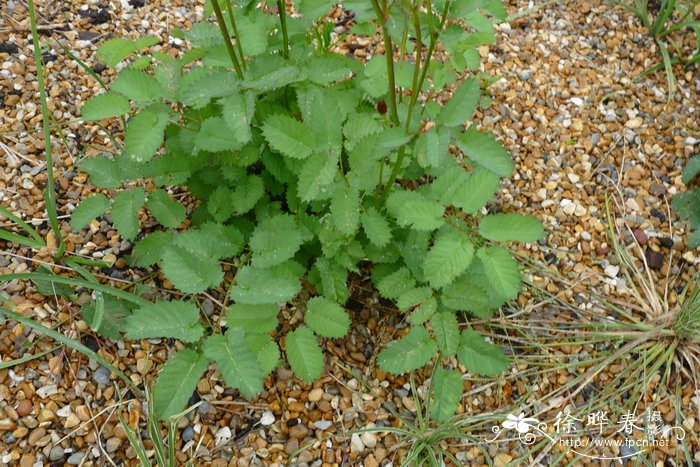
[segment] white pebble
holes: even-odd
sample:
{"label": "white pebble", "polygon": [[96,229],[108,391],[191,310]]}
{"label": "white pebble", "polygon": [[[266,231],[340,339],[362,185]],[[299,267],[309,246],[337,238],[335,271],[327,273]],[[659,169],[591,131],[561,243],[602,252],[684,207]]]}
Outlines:
{"label": "white pebble", "polygon": [[260,424],[264,426],[268,426],[275,422],[275,416],[269,411],[265,411],[262,415],[261,419],[260,420]]}
{"label": "white pebble", "polygon": [[223,427],[218,430],[215,435],[215,444],[217,447],[222,444],[228,441],[232,437],[232,433],[229,427]]}
{"label": "white pebble", "polygon": [[351,452],[355,452],[360,453],[364,451],[365,447],[365,446],[360,437],[357,433],[353,433],[351,437]]}
{"label": "white pebble", "polygon": [[619,266],[613,265],[609,265],[605,267],[604,271],[607,276],[611,278],[615,278],[618,274],[620,269]]}

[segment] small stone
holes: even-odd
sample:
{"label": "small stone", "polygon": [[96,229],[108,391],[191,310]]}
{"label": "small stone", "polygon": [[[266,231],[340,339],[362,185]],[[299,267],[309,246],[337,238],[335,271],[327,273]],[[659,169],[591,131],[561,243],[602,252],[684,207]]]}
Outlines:
{"label": "small stone", "polygon": [[260,424],[264,426],[268,426],[275,422],[275,417],[273,413],[269,411],[265,411],[262,415],[260,420]]}
{"label": "small stone", "polygon": [[106,385],[110,383],[110,378],[111,372],[106,368],[101,366],[93,373],[93,380],[99,384]]}
{"label": "small stone", "polygon": [[662,184],[656,183],[649,185],[649,192],[653,195],[658,197],[663,195],[666,194],[667,190],[666,186]]}
{"label": "small stone", "polygon": [[370,432],[364,432],[366,433],[362,433],[360,437],[365,447],[372,449],[376,446],[377,442],[377,437],[374,433]]}
{"label": "small stone", "polygon": [[50,461],[57,461],[63,459],[65,454],[64,448],[60,446],[54,446],[50,451],[48,456]]}
{"label": "small stone", "polygon": [[671,238],[665,237],[663,239],[662,237],[659,241],[662,247],[668,248],[672,248],[674,244],[673,240]]}
{"label": "small stone", "polygon": [[232,435],[232,433],[229,427],[222,427],[216,432],[215,437],[215,446],[219,446],[224,443],[231,439]]}
{"label": "small stone", "polygon": [[7,432],[3,438],[3,441],[8,445],[15,443],[17,440],[17,439],[12,432]]}
{"label": "small stone", "polygon": [[570,174],[567,174],[568,179],[572,182],[570,183],[577,183],[580,181],[580,177],[577,175],[573,173],[568,173]]}
{"label": "small stone", "polygon": [[323,389],[319,388],[316,388],[309,392],[308,397],[308,401],[312,402],[316,402],[320,401],[323,395]]}
{"label": "small stone", "polygon": [[29,415],[33,410],[33,405],[30,400],[26,399],[22,399],[18,404],[15,410],[20,417],[23,417]]}
{"label": "small stone", "polygon": [[314,422],[315,427],[320,430],[323,431],[327,430],[329,428],[333,425],[333,422],[326,420],[318,420]]}
{"label": "small stone", "polygon": [[190,441],[194,439],[194,433],[195,435],[194,428],[190,425],[188,425],[183,431],[181,437],[182,435],[182,439],[185,443]]}
{"label": "small stone", "polygon": [[518,73],[519,78],[523,81],[527,81],[532,77],[533,73],[531,70],[527,69],[525,70],[523,70]]}
{"label": "small stone", "polygon": [[641,127],[643,123],[643,119],[639,117],[626,121],[625,126],[627,128],[633,129],[636,129]]}
{"label": "small stone", "polygon": [[75,408],[75,413],[79,419],[79,420],[84,422],[90,420],[91,417],[89,408],[85,405],[80,405]]}
{"label": "small stone", "polygon": [[362,441],[360,436],[356,433],[353,433],[351,437],[351,441],[350,445],[351,449],[351,453],[360,453],[364,451],[365,447]]}
{"label": "small stone", "polygon": [[494,465],[497,467],[505,467],[511,462],[513,458],[508,454],[504,453],[500,453],[495,457],[494,461]]}
{"label": "small stone", "polygon": [[286,444],[284,448],[284,452],[289,455],[291,455],[296,452],[299,448],[299,444],[298,440],[292,440]]}
{"label": "small stone", "polygon": [[645,256],[647,264],[650,269],[658,270],[662,265],[664,261],[664,256],[662,253],[653,251],[652,249],[648,248],[645,253]]}
{"label": "small stone", "polygon": [[122,440],[120,438],[116,437],[111,437],[113,438],[109,438],[106,442],[106,448],[107,452],[112,453],[117,451],[121,445],[122,444]]}
{"label": "small stone", "polygon": [[81,452],[77,452],[73,454],[66,460],[67,464],[72,465],[80,465],[82,461],[85,456],[85,453]]}
{"label": "small stone", "polygon": [[665,222],[667,218],[665,214],[657,209],[655,208],[651,208],[650,210],[650,214],[655,217],[661,222]]}
{"label": "small stone", "polygon": [[379,467],[379,464],[373,454],[370,454],[364,458],[364,467]]}
{"label": "small stone", "polygon": [[640,245],[645,245],[648,241],[648,239],[644,231],[640,229],[636,229],[632,232],[635,238]]}
{"label": "small stone", "polygon": [[57,393],[58,392],[58,388],[56,384],[52,384],[54,385],[43,386],[38,389],[37,388],[36,394],[42,399],[44,399],[48,397]]}
{"label": "small stone", "polygon": [[405,396],[401,398],[401,401],[405,408],[411,412],[416,412],[416,404],[413,398],[412,398]]}
{"label": "small stone", "polygon": [[292,427],[289,431],[289,437],[292,439],[302,439],[307,436],[309,431],[305,424],[300,423]]}
{"label": "small stone", "polygon": [[42,438],[46,435],[46,431],[44,428],[40,427],[35,429],[34,429],[30,434],[27,441],[30,446],[36,446],[39,441]]}
{"label": "small stone", "polygon": [[70,414],[66,419],[64,423],[64,427],[68,429],[74,428],[80,424],[80,419],[74,414]]}
{"label": "small stone", "polygon": [[604,268],[604,272],[608,277],[612,278],[616,278],[619,272],[620,268],[619,266],[613,265],[609,265]]}

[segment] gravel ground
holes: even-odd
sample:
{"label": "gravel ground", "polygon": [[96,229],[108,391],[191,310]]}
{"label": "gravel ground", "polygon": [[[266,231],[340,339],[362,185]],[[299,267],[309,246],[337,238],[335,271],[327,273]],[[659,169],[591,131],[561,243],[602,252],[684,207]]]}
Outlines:
{"label": "gravel ground", "polygon": [[[647,250],[646,257],[661,289],[670,276],[678,276],[681,286],[696,272],[698,251],[687,250],[687,229],[667,207],[671,196],[683,189],[679,173],[700,142],[700,80],[678,69],[678,92],[669,104],[663,73],[633,79],[658,60],[658,52],[638,21],[625,11],[597,1],[556,3],[498,28],[497,44],[481,50],[485,71],[501,79],[491,86],[493,105],[478,118],[483,126],[496,132],[518,162],[514,178],[504,184],[495,208],[533,214],[547,225],[547,242],[519,247],[523,255],[564,273],[588,279],[569,289],[545,274],[530,277],[537,286],[583,307],[594,293],[624,298],[627,292],[604,232],[606,195],[616,194],[623,200],[621,216],[633,229],[635,239]],[[182,462],[195,455],[205,465],[286,465],[289,454],[317,439],[299,458],[300,465],[386,465],[397,460],[401,439],[383,434],[321,439],[334,431],[399,424],[388,408],[409,416],[417,410],[405,376],[390,376],[376,369],[372,363],[382,343],[401,328],[401,317],[376,298],[368,283],[355,279],[355,297],[349,304],[355,323],[348,338],[325,343],[331,357],[327,376],[312,385],[302,385],[283,367],[266,381],[267,393],[249,404],[219,381],[212,369],[200,381],[195,399],[203,401],[197,410],[181,421],[177,458]],[[116,416],[118,400],[109,371],[64,347],[20,366],[0,369],[0,465],[114,465],[136,465],[135,455]],[[83,158],[110,149],[110,141],[101,129],[77,121],[81,104],[98,90],[98,84],[65,55],[52,39],[59,40],[108,81],[114,76],[97,62],[95,46],[110,37],[158,34],[162,39],[161,49],[176,53],[181,44],[168,33],[201,19],[202,2],[139,0],[88,2],[63,0],[40,7],[50,105],[54,120],[63,122],[64,142],[53,133],[61,219],[65,219],[80,200],[95,190],[74,167]],[[0,159],[2,204],[47,231],[42,193],[47,178],[41,157],[40,114],[26,9],[20,0],[9,0],[0,9]],[[154,378],[170,351],[162,341],[109,342],[92,335],[78,315],[79,305],[59,299],[46,300],[29,284],[13,282],[3,288],[18,310],[90,346],[137,381]],[[114,261],[114,267],[102,271],[105,280],[130,281],[144,273],[128,268],[120,256],[132,248],[103,220],[76,234],[63,222],[69,252]],[[534,381],[507,381],[494,386],[467,380],[461,413],[478,414],[513,405]],[[5,360],[52,348],[56,345],[20,324],[10,321],[0,324],[0,353]],[[52,238],[47,251],[6,246],[0,256],[0,274],[35,270],[50,257]],[[130,426],[144,430],[144,407],[135,399],[123,405]],[[467,464],[484,465],[483,451],[475,447],[455,445],[451,450]],[[522,453],[522,445],[510,444],[511,453],[494,444],[487,451],[503,466]],[[359,40],[347,48],[360,58],[372,53],[374,40]],[[219,314],[219,300],[214,295],[203,301],[203,309]],[[690,387],[684,413],[699,415]],[[528,6],[523,2],[509,1],[510,12]],[[523,306],[531,299],[524,294],[520,301]]]}

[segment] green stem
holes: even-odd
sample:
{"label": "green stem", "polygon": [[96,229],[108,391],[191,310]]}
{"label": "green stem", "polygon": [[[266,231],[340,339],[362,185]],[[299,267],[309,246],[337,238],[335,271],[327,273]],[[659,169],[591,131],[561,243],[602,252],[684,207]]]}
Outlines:
{"label": "green stem", "polygon": [[51,134],[49,124],[49,111],[47,103],[47,96],[44,78],[43,65],[37,25],[36,12],[34,0],[28,0],[28,5],[37,77],[41,103],[42,115],[43,136],[45,149],[47,169],[47,182],[44,195],[47,213],[50,225],[55,235],[58,245],[53,257],[56,261],[61,258],[65,250],[65,245],[58,222],[53,165],[53,159],[51,138]]}
{"label": "green stem", "polygon": [[392,40],[387,27],[385,14],[379,6],[378,0],[371,0],[372,5],[378,22],[382,30],[382,35],[384,44],[388,81],[388,86],[390,118],[395,126],[400,126],[400,122],[397,109],[395,78],[395,72],[393,58],[393,47]]}
{"label": "green stem", "polygon": [[240,63],[243,71],[246,71],[246,63],[239,32],[237,26],[233,12],[233,6],[230,0],[227,0],[227,11],[232,27],[236,44],[240,58]]}
{"label": "green stem", "polygon": [[286,6],[284,0],[277,0],[278,13],[280,20],[280,24],[283,36],[283,56],[288,59],[289,53],[289,43],[287,27],[286,18]]}
{"label": "green stem", "polygon": [[243,79],[243,72],[231,42],[231,37],[228,31],[218,0],[214,0],[211,2],[215,13],[221,34],[222,34],[228,53],[236,73],[239,79]]}

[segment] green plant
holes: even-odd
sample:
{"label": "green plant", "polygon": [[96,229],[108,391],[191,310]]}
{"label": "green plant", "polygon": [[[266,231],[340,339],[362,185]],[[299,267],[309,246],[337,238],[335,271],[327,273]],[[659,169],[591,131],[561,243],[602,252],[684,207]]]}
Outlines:
{"label": "green plant", "polygon": [[681,179],[689,188],[689,190],[678,193],[672,198],[672,205],[680,217],[689,221],[693,232],[689,239],[688,244],[689,248],[695,248],[700,245],[700,190],[696,185],[696,178],[700,170],[700,156],[696,155],[689,160],[683,170]]}
{"label": "green plant", "polygon": [[[637,16],[649,33],[659,48],[661,55],[662,61],[646,70],[641,76],[653,73],[660,69],[665,70],[669,92],[669,103],[673,97],[676,89],[676,79],[673,69],[673,65],[682,64],[686,69],[700,61],[700,22],[697,18],[695,10],[700,3],[696,0],[655,0],[651,2],[647,0],[613,0],[614,3],[623,7]],[[696,49],[690,56],[684,57],[684,53],[678,41],[674,39],[674,35],[684,30],[691,30],[695,36]]]}
{"label": "green plant", "polygon": [[[159,300],[153,303],[121,297],[95,308],[90,323],[114,323],[113,331],[134,339],[160,337],[181,339],[188,347],[172,354],[154,386],[155,412],[164,419],[180,411],[210,361],[215,361],[226,382],[250,398],[263,389],[263,377],[279,364],[281,342],[293,371],[305,382],[320,377],[325,363],[316,337],[340,338],[346,334],[351,320],[341,305],[348,299],[347,274],[369,272],[381,296],[395,301],[411,322],[407,334],[384,349],[377,359],[384,370],[400,373],[420,368],[435,356],[456,356],[469,371],[496,376],[508,367],[504,353],[470,328],[460,332],[458,317],[462,311],[484,319],[517,294],[521,284],[519,266],[507,249],[492,242],[535,241],[544,234],[537,220],[515,214],[483,215],[482,209],[514,167],[509,155],[492,136],[469,123],[481,100],[481,79],[475,76],[456,78],[479,65],[478,47],[495,39],[488,14],[502,19],[506,12],[499,1],[376,1],[369,4],[355,0],[343,4],[355,14],[355,33],[372,35],[380,28],[384,50],[365,63],[329,52],[333,47],[321,19],[333,3],[317,2],[295,4],[299,15],[289,16],[279,1],[276,8],[249,2],[209,2],[218,23],[199,23],[180,35],[193,45],[177,60],[163,53],[138,56],[120,71],[109,92],[91,98],[81,109],[86,120],[97,121],[132,113],[116,155],[88,158],[80,166],[100,189],[127,187],[112,199],[98,193],[84,200],[72,213],[71,226],[77,230],[107,210],[124,239],[137,240],[131,263],[142,268],[156,265],[179,291],[192,296],[223,284],[232,303],[219,321],[203,323],[195,300]],[[98,49],[102,61],[112,67],[158,41],[148,36],[137,40],[112,39]],[[444,420],[453,413],[461,396],[460,373],[443,369],[438,412]],[[278,323],[279,304],[291,301],[299,304],[294,329],[281,336]],[[183,186],[199,202],[189,218],[185,207],[170,196],[167,186]],[[164,228],[140,238],[139,210],[145,206]],[[435,98],[456,83],[452,97],[442,106]]]}

